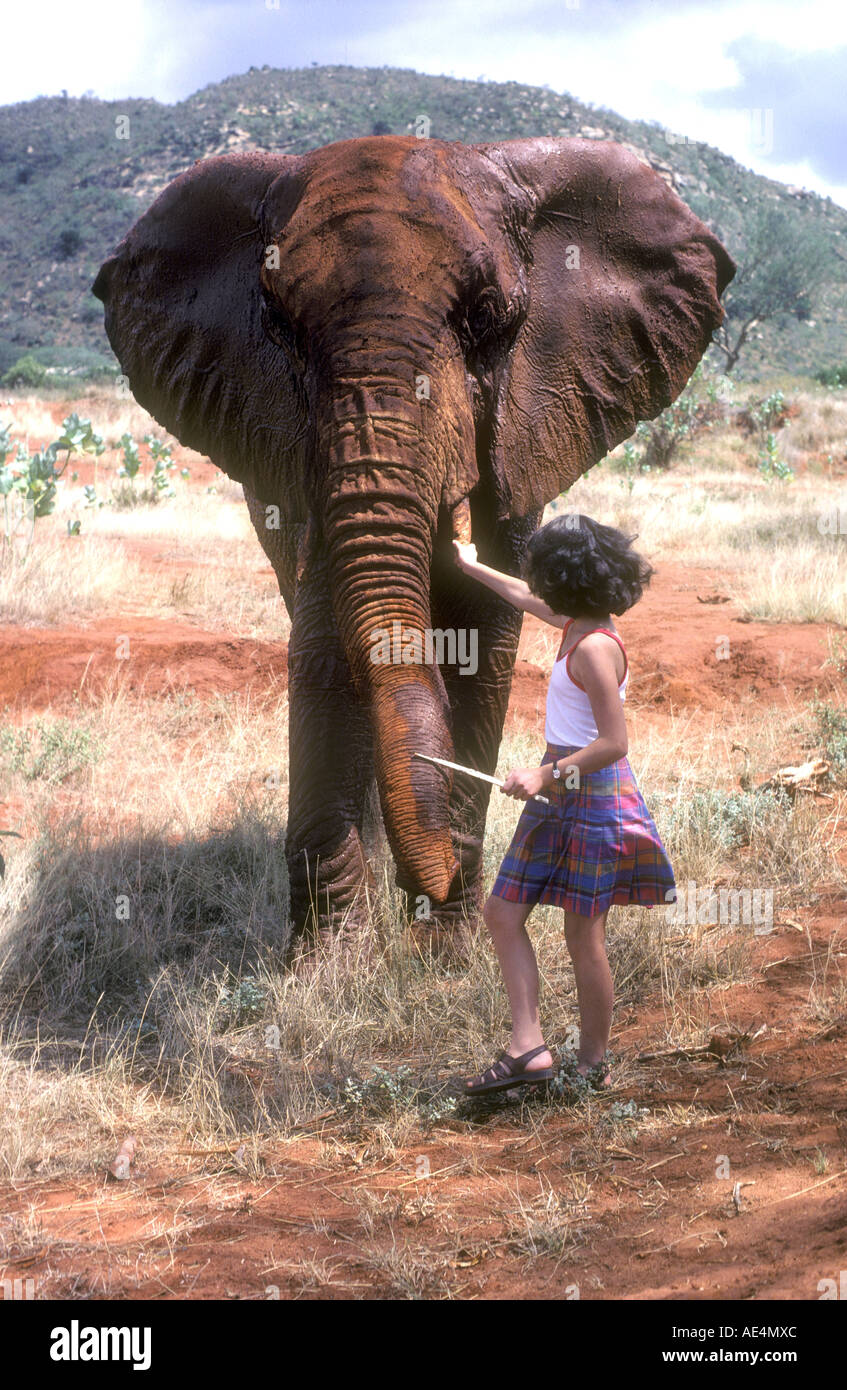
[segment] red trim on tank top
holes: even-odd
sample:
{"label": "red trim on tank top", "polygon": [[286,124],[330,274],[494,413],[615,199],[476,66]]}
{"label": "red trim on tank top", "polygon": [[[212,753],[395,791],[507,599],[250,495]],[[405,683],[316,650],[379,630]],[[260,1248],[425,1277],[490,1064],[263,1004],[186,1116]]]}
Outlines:
{"label": "red trim on tank top", "polygon": [[[586,693],[585,688],[571,673],[569,662],[570,655],[584,638],[591,633],[584,633],[564,654],[562,651],[567,633],[575,619],[568,620],[563,629],[563,634],[559,652],[556,658],[557,663],[565,654],[566,666],[566,672],[569,678],[577,688]],[[618,635],[605,628],[599,628],[591,631],[600,632],[611,637],[619,646],[624,656],[625,662],[625,668],[624,675],[618,685],[619,690],[627,678],[628,670],[628,658],[622,642]]]}

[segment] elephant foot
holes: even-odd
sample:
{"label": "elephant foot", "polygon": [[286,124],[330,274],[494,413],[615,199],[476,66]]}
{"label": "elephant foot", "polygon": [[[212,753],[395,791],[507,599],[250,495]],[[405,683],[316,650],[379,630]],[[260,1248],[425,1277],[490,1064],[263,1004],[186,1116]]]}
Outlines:
{"label": "elephant foot", "polygon": [[466,968],[470,963],[478,933],[474,926],[466,917],[456,915],[446,918],[435,917],[425,922],[414,922],[409,929],[413,953],[427,965],[435,964],[445,967]]}
{"label": "elephant foot", "polygon": [[[291,934],[287,951],[287,962],[292,969],[297,962],[298,973],[311,970],[323,961],[354,958],[361,964],[375,955],[377,946],[375,924],[375,881],[364,854],[357,832],[351,828],[344,843],[336,853],[324,857],[291,847],[288,854]],[[306,874],[306,865],[313,861],[317,867],[310,875]]]}
{"label": "elephant foot", "polygon": [[293,973],[301,977],[311,976],[319,969],[331,971],[370,968],[379,960],[381,949],[374,909],[368,894],[363,892],[353,904],[344,909],[319,916],[312,909],[298,924],[299,930],[293,930],[286,955],[286,964]]}
{"label": "elephant foot", "polygon": [[364,932],[352,939],[346,938],[340,933],[327,930],[316,937],[303,936],[292,946],[287,958],[287,969],[298,979],[309,980],[320,974],[325,979],[332,976],[346,976],[353,972],[360,975],[374,969],[380,958],[379,945],[371,932]]}
{"label": "elephant foot", "polygon": [[346,957],[370,958],[378,951],[378,943],[374,908],[368,893],[362,892],[353,903],[342,908],[319,913],[312,908],[296,917],[292,913],[292,930],[287,955],[290,964],[296,957],[310,956],[317,960],[338,958],[342,954]]}
{"label": "elephant foot", "polygon": [[468,901],[464,898],[450,900],[430,908],[426,916],[420,916],[414,905],[419,901],[413,893],[406,893],[406,923],[414,952],[423,959],[444,964],[465,965],[469,962],[482,920],[481,909],[474,898]]}

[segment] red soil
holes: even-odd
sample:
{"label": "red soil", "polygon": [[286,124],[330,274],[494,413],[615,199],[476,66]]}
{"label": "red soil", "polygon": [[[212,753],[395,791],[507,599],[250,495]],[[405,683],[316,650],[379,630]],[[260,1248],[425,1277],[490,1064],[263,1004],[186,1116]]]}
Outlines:
{"label": "red soil", "polygon": [[[38,1297],[266,1298],[275,1286],[282,1298],[390,1298],[398,1293],[387,1272],[369,1262],[368,1251],[409,1247],[413,1263],[444,1260],[429,1297],[446,1287],[461,1297],[564,1299],[575,1284],[582,1299],[816,1299],[819,1282],[847,1266],[847,1118],[844,1107],[844,1018],[827,1027],[808,1012],[810,986],[821,978],[828,949],[827,985],[843,977],[847,908],[824,884],[821,899],[755,943],[750,981],[706,994],[715,1030],[764,1031],[735,1054],[634,1061],[635,1082],[613,1097],[680,1116],[674,1139],[639,1122],[603,1166],[586,1136],[583,1111],[557,1110],[540,1137],[519,1104],[509,1105],[471,1133],[441,1128],[385,1160],[330,1145],[339,1121],[328,1116],[286,1143],[261,1142],[262,1178],[253,1181],[234,1158],[163,1150],[142,1135],[131,1182],[106,1184],[107,1131],[92,1129],[91,1171],[76,1178],[26,1178],[0,1184],[0,1206],[8,1214],[37,1211],[43,1235],[23,1245],[8,1234],[0,1278],[33,1278]],[[619,623],[633,668],[629,698],[661,724],[675,708],[706,715],[804,701],[837,685],[823,625],[745,623],[732,603],[702,603],[720,592],[720,579],[703,570],[664,565],[642,603]],[[281,693],[287,676],[285,644],[233,638],[168,621],[118,615],[77,627],[0,629],[0,701],[14,718],[95,698],[116,673],[132,690],[152,694],[188,687],[201,696],[240,691]],[[506,1239],[502,1211],[537,1198],[542,1183],[572,1197],[571,1180],[583,1173],[591,1186],[584,1206],[573,1206],[573,1243],[564,1254],[529,1260]],[[548,667],[525,659],[556,637],[532,619],[526,620],[507,724],[541,732]],[[431,1196],[433,1215],[407,1205],[368,1242],[351,1201],[358,1187],[400,1197]],[[631,1059],[652,1050],[663,1023],[660,1008],[648,1002],[617,1017],[612,1050]],[[248,1087],[274,1084],[266,1060],[247,1066],[232,1054],[231,1073]],[[303,1260],[316,1260],[325,1273],[311,1282]],[[116,642],[128,635],[130,658],[116,660]],[[729,659],[718,660],[716,643],[728,636]],[[429,1159],[431,1178],[417,1176],[421,1153]],[[729,1177],[716,1175],[720,1154],[729,1157]],[[23,808],[0,805],[0,823]],[[144,563],[155,561],[149,546],[137,547]],[[427,1070],[433,1059],[410,1058]]]}
{"label": "red soil", "polygon": [[[697,601],[715,592],[707,571],[666,566],[638,607],[618,622],[629,655],[631,670],[628,697],[632,704],[666,710],[685,707],[713,711],[761,700],[774,704],[795,702],[839,687],[837,668],[826,665],[828,628],[823,624],[765,624],[743,620],[732,603],[714,605]],[[86,691],[89,696],[120,673],[130,689],[158,693],[173,689],[192,689],[199,695],[279,687],[286,677],[287,655],[284,643],[228,637],[169,620],[125,616],[95,620],[83,626],[43,628],[11,626],[0,629],[0,704],[14,709],[60,707]],[[557,634],[536,619],[526,616],[506,725],[541,728],[549,667],[526,659],[527,651],[541,652],[540,643],[555,644]],[[145,562],[183,572],[192,566],[188,559],[166,562],[160,547],[147,541],[125,542]],[[128,657],[118,658],[119,645],[128,637]],[[717,656],[722,639],[728,640],[728,657]]]}
{"label": "red soil", "polygon": [[0,702],[16,709],[65,708],[78,695],[90,701],[105,684],[118,678],[127,690],[154,695],[180,690],[206,696],[251,688],[284,689],[287,676],[287,650],[284,644],[227,637],[163,619],[127,617],[94,621],[85,627],[41,629],[18,627],[0,628]]}
{"label": "red soil", "polygon": [[[636,1062],[637,1083],[615,1093],[615,1099],[679,1117],[678,1126],[655,1137],[647,1129],[624,1135],[601,1165],[585,1133],[584,1111],[558,1111],[540,1136],[520,1104],[509,1105],[473,1132],[457,1133],[441,1127],[390,1159],[368,1158],[366,1144],[332,1145],[337,1123],[323,1118],[286,1144],[260,1143],[261,1178],[250,1179],[236,1156],[186,1143],[147,1153],[143,1134],[131,1182],[110,1183],[93,1155],[91,1174],[69,1179],[26,1179],[0,1187],[6,1212],[37,1211],[42,1233],[33,1243],[11,1247],[0,1278],[32,1278],[38,1297],[252,1299],[397,1297],[397,1285],[373,1264],[372,1252],[407,1248],[412,1266],[437,1265],[430,1296],[506,1299],[584,1299],[818,1299],[821,1280],[836,1279],[847,1258],[847,1122],[844,1110],[846,1024],[802,1022],[818,951],[847,955],[847,911],[843,902],[823,902],[808,919],[809,937],[786,925],[756,945],[754,981],[715,997],[714,1028],[762,1034],[735,1054]],[[504,1215],[531,1204],[548,1186],[565,1197],[582,1197],[590,1184],[585,1203],[572,1206],[571,1242],[565,1252],[529,1260],[507,1239]],[[659,1012],[645,1005],[619,1017],[612,1046],[631,1057],[652,1050]],[[406,1202],[371,1241],[359,1225],[355,1195],[358,1188]],[[233,1055],[229,1070],[247,1088],[272,1082],[261,1061],[249,1066]],[[429,1216],[413,1203],[424,1196],[434,1205]],[[103,1131],[92,1136],[92,1147],[105,1153]],[[420,1156],[428,1158],[431,1177],[420,1178]],[[305,1261],[324,1271],[315,1284]]]}

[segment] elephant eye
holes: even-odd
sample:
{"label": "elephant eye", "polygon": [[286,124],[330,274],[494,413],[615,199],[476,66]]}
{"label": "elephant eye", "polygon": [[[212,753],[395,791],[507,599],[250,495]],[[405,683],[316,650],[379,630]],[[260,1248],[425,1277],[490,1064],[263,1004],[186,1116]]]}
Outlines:
{"label": "elephant eye", "polygon": [[499,287],[489,284],[475,294],[464,312],[457,315],[456,325],[466,353],[471,357],[486,357],[507,345],[516,330],[520,316],[517,307],[507,303]]}
{"label": "elephant eye", "polygon": [[471,307],[468,317],[468,325],[472,338],[480,345],[495,335],[504,316],[504,307],[495,288],[491,287],[478,296]]}

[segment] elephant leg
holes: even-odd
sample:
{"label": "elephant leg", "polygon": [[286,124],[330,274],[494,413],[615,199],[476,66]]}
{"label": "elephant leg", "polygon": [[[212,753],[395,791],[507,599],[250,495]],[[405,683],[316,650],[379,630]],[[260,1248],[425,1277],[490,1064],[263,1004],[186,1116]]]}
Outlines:
{"label": "elephant leg", "polygon": [[357,695],[333,618],[324,557],[315,546],[297,587],[288,655],[289,703],[289,811],[286,850],[290,889],[292,934],[289,953],[342,933],[344,940],[357,941],[366,933],[374,881],[362,839],[374,774],[372,726],[367,708]]}
{"label": "elephant leg", "polygon": [[[456,662],[442,664],[441,670],[450,703],[454,761],[492,775],[496,769],[524,614],[457,570],[453,557],[451,532],[443,535],[439,532],[432,598],[433,627],[457,634]],[[484,830],[493,784],[456,772],[450,799],[451,835],[460,870],[444,903],[429,905],[416,894],[414,885],[401,884],[406,890],[407,915],[420,936],[428,935],[440,946],[452,940],[460,953],[467,926],[478,920],[484,896]],[[484,548],[485,563],[510,574],[519,571],[527,541],[540,522],[541,512],[497,527],[491,548]],[[484,517],[474,517],[474,533],[483,529]]]}
{"label": "elephant leg", "polygon": [[266,527],[266,508],[245,491],[248,509],[260,542],[274,568],[292,625],[288,648],[289,715],[289,807],[286,848],[290,895],[289,958],[340,932],[346,939],[357,940],[366,930],[369,893],[374,883],[362,842],[363,824],[372,800],[373,770],[372,729],[367,709],[356,694],[334,622],[320,542],[302,525],[281,523],[278,529]]}

